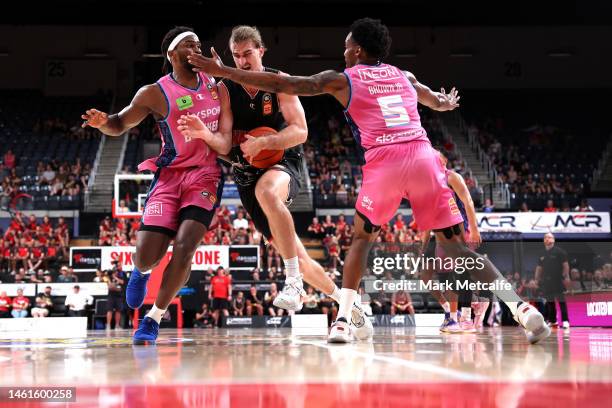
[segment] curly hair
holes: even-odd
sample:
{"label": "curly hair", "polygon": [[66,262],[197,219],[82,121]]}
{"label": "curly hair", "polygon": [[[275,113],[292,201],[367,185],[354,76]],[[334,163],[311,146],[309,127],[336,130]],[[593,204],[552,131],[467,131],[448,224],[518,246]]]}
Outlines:
{"label": "curly hair", "polygon": [[367,18],[362,18],[352,23],[350,30],[353,40],[366,51],[367,55],[380,61],[387,57],[391,44],[391,39],[388,28],[378,20]]}
{"label": "curly hair", "polygon": [[165,74],[169,73],[171,69],[171,64],[166,57],[169,47],[171,43],[174,39],[176,37],[183,32],[194,31],[193,28],[184,26],[177,26],[167,32],[164,37],[162,41],[161,48],[162,55],[164,59],[164,62],[162,68],[162,72]]}

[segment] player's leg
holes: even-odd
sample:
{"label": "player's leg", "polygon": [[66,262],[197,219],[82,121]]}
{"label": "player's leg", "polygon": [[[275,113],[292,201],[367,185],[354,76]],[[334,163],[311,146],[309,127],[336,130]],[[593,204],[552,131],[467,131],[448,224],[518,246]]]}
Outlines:
{"label": "player's leg", "polygon": [[353,305],[358,298],[357,291],[362,277],[362,273],[367,267],[367,259],[371,248],[378,234],[380,227],[373,224],[362,214],[357,211],[354,220],[354,233],[352,243],[345,259],[342,288],[337,316],[329,334],[328,341],[332,342],[345,343],[351,340],[351,332],[348,326],[348,319]]}
{"label": "player's leg", "polygon": [[298,255],[298,250],[295,238],[296,234],[293,220],[286,203],[290,201],[292,177],[288,172],[277,168],[271,168],[258,179],[255,188],[255,197],[258,205],[263,213],[268,225],[270,234],[274,241],[274,245],[282,257],[285,265],[287,278],[283,289],[274,302],[275,306],[290,310],[299,311],[302,307],[301,298],[304,294]]}
{"label": "player's leg", "polygon": [[451,191],[447,184],[444,170],[441,166],[438,153],[428,144],[416,143],[408,144],[405,148],[409,158],[404,165],[405,177],[408,188],[407,194],[413,209],[413,214],[418,225],[425,230],[430,229],[434,230],[437,244],[441,246],[446,256],[454,259],[463,258],[463,265],[472,264],[466,271],[474,282],[495,283],[500,288],[491,291],[507,304],[518,322],[526,329],[529,342],[536,342],[548,336],[551,330],[544,324],[544,320],[541,314],[529,304],[522,301],[488,258],[481,256],[467,246],[464,238],[463,219],[455,202]]}
{"label": "player's leg", "polygon": [[471,290],[467,289],[461,289],[458,294],[459,296],[459,304],[461,307],[461,312],[459,322],[462,333],[475,333],[476,329],[474,325],[474,321],[472,319],[472,312],[473,294]]}
{"label": "player's leg", "polygon": [[497,286],[490,291],[494,294],[508,306],[514,317],[526,330],[529,341],[535,343],[546,337],[550,334],[550,328],[545,324],[543,316],[532,306],[521,299],[489,259],[480,255],[471,249],[465,242],[463,238],[463,225],[461,223],[435,231],[436,238],[448,256],[454,259],[463,258],[465,263],[469,259],[474,266],[466,271],[474,282],[493,283]]}
{"label": "player's leg", "polygon": [[489,290],[480,290],[477,296],[477,302],[472,302],[472,307],[474,310],[474,323],[475,329],[480,330],[483,328],[483,324],[486,312],[491,302],[493,295]]}
{"label": "player's leg", "polygon": [[133,309],[139,308],[144,301],[146,294],[148,281],[153,268],[158,265],[161,260],[166,254],[170,241],[176,232],[177,224],[178,198],[179,200],[178,188],[179,184],[176,179],[176,172],[170,169],[159,169],[156,173],[148,191],[140,229],[137,233],[136,252],[134,256],[134,268],[131,273],[126,289],[126,304]]}
{"label": "player's leg", "polygon": [[165,270],[161,285],[155,303],[158,308],[165,310],[171,302],[190,275],[193,256],[207,229],[205,225],[198,221],[187,219],[180,224],[173,246],[173,250],[172,257]]}
{"label": "player's leg", "polygon": [[406,158],[396,155],[393,148],[377,148],[367,153],[366,165],[362,166],[363,182],[355,205],[354,228],[353,240],[344,261],[341,296],[336,320],[331,328],[328,341],[333,342],[345,343],[350,340],[351,336],[350,328],[347,323],[347,318],[355,301],[358,297],[357,291],[364,271],[367,267],[368,254],[379,232],[381,225],[388,222],[395,214],[401,202],[403,193],[398,187],[397,180],[399,165]]}

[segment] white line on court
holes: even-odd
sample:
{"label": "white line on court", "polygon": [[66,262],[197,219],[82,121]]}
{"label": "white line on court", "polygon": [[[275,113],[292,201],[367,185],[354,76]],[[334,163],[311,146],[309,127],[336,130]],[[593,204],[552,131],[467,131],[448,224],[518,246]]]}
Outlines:
{"label": "white line on court", "polygon": [[[467,382],[488,382],[492,380],[490,377],[474,374],[467,373],[460,371],[431,364],[406,360],[400,358],[380,355],[375,353],[369,353],[357,350],[350,350],[353,355],[406,367],[413,369],[440,375],[451,378]],[[330,350],[334,350],[337,346],[332,346],[312,341],[300,340],[295,339],[295,343],[310,345]]]}

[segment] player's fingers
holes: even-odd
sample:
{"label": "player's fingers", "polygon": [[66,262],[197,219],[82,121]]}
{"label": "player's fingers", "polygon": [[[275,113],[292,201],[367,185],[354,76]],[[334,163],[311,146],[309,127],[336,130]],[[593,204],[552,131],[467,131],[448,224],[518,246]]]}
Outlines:
{"label": "player's fingers", "polygon": [[220,59],[214,47],[211,47],[211,54],[214,59]]}

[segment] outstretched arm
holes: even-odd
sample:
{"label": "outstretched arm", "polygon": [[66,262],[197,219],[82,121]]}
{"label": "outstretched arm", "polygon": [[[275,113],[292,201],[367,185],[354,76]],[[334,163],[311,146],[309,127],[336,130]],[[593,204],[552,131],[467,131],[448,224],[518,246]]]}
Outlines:
{"label": "outstretched arm", "polygon": [[109,136],[119,136],[128,130],[136,126],[151,113],[156,113],[160,116],[165,116],[165,110],[159,103],[163,98],[161,91],[157,85],[146,85],[137,92],[130,104],[117,114],[110,114],[94,109],[89,109],[81,118],[85,120],[81,127],[89,126],[98,129],[103,133]]}
{"label": "outstretched arm", "polygon": [[225,77],[244,85],[271,92],[295,95],[310,96],[328,93],[334,96],[345,106],[348,101],[348,82],[344,74],[329,70],[310,76],[287,76],[264,72],[254,72],[242,70],[225,66],[215,51],[211,47],[212,59],[199,54],[193,54],[188,57],[190,64],[194,66],[194,71],[203,71],[213,76]]}
{"label": "outstretched arm", "polygon": [[427,86],[419,82],[413,74],[405,70],[404,73],[417,91],[418,98],[418,102],[434,110],[441,111],[448,111],[453,110],[459,106],[458,102],[460,98],[458,95],[458,91],[453,87],[450,93],[447,95],[443,87],[440,92],[434,92]]}

